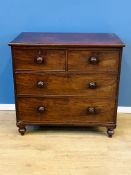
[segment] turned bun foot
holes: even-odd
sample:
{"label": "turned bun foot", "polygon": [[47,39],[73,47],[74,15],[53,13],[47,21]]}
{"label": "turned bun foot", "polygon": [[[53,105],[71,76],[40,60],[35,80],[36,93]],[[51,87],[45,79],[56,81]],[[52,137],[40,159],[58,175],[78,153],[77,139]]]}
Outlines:
{"label": "turned bun foot", "polygon": [[23,136],[25,134],[26,130],[26,128],[24,126],[23,128],[19,128],[18,130],[21,135]]}
{"label": "turned bun foot", "polygon": [[114,129],[112,128],[107,128],[107,133],[109,138],[110,137],[111,138],[114,133]]}

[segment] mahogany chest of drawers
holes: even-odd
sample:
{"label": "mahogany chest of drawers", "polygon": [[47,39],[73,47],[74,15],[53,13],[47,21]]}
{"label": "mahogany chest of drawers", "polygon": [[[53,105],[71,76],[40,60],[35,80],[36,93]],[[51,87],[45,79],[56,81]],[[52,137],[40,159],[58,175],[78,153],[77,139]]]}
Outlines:
{"label": "mahogany chest of drawers", "polygon": [[12,51],[13,69],[15,92],[17,125],[22,136],[26,130],[26,125],[59,125],[82,126],[102,126],[107,128],[107,133],[110,138],[113,134],[116,126],[117,112],[118,92],[120,68],[121,63],[122,49],[124,45],[120,39],[115,34],[101,33],[37,33],[21,33],[16,39],[9,43],[11,46]]}

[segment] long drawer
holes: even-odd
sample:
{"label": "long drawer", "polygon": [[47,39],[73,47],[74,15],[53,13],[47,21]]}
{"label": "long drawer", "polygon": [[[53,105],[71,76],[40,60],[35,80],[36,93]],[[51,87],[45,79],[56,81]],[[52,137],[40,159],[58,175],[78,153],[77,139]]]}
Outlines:
{"label": "long drawer", "polygon": [[48,73],[32,73],[28,72],[24,73],[19,73],[19,71],[16,75],[17,95],[22,95],[27,94],[32,95],[32,94],[41,96],[42,95],[82,95],[87,96],[91,98],[100,97],[114,97],[116,92],[116,75],[91,74],[83,73],[84,74],[76,73]]}
{"label": "long drawer", "polygon": [[77,97],[69,97],[59,98],[61,97],[54,98],[50,97],[46,98],[30,98],[24,97],[26,98],[19,97],[17,103],[17,109],[19,114],[19,118],[20,120],[32,123],[33,122],[38,122],[48,124],[53,124],[57,123],[64,124],[87,124],[91,122],[94,122],[94,124],[98,122],[104,122],[106,123],[111,122],[115,119],[113,119],[114,109],[114,102],[107,99],[108,100],[100,99],[102,100],[96,99],[92,100],[85,97],[81,98]]}

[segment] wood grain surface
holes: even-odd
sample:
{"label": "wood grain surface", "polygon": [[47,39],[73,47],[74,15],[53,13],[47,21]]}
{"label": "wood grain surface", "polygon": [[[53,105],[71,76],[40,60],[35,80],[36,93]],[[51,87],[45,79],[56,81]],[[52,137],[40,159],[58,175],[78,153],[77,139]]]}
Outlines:
{"label": "wood grain surface", "polygon": [[[97,74],[83,73],[85,74],[79,73],[42,73],[18,72],[16,75],[17,95],[36,95],[40,96],[45,95],[79,95],[86,96],[92,98],[106,97],[110,97],[114,98],[115,97],[116,89],[116,75],[108,74],[107,75],[103,74]],[[92,88],[89,83],[94,83],[92,82],[96,83],[96,87]]]}
{"label": "wood grain surface", "polygon": [[[39,70],[52,71],[65,70],[65,59],[66,55],[64,50],[50,50],[32,49],[24,49],[20,48],[22,49],[14,49],[13,52],[14,57],[13,57],[16,70]],[[43,62],[41,63],[37,63],[37,60],[40,56],[43,60]]]}
{"label": "wood grain surface", "polygon": [[[18,98],[18,103],[19,119],[22,121],[27,121],[31,123],[33,122],[33,123],[37,122],[45,124],[60,124],[71,125],[69,124],[76,125],[90,125],[90,123],[94,123],[94,125],[98,123],[103,123],[103,125],[110,124],[110,123],[114,124],[114,118],[113,120],[114,114],[114,109],[115,103],[113,103],[113,101],[106,99],[100,99],[102,100],[96,99],[92,99],[92,100],[85,97],[57,97],[31,98],[26,97],[28,98],[21,97],[23,98]],[[95,109],[95,113],[88,113],[88,108],[90,107],[94,107]],[[37,111],[39,107],[44,107],[45,111],[41,112]]]}
{"label": "wood grain surface", "polygon": [[94,46],[101,47],[123,47],[124,45],[122,41],[120,40],[118,36],[113,33],[57,33],[31,32],[24,32],[20,34],[16,39],[9,43],[9,45],[13,45],[17,46],[22,45],[32,45],[37,46],[41,45],[46,46],[71,46],[78,46],[78,47],[80,46],[85,47],[83,46],[90,47],[96,47]]}
{"label": "wood grain surface", "polygon": [[10,43],[12,50],[13,71],[15,88],[16,110],[18,131],[23,135],[25,134],[27,124],[53,124],[76,125],[83,125],[106,126],[108,135],[110,138],[114,133],[113,129],[116,127],[118,95],[118,92],[121,61],[123,42],[114,34],[96,33],[85,33],[81,34],[75,33],[64,33],[66,34],[58,33],[21,33],[14,41]]}
{"label": "wood grain surface", "polygon": [[[80,71],[95,72],[112,71],[117,72],[118,68],[119,56],[119,51],[103,51],[102,49],[98,51],[93,50],[89,51],[73,51],[73,50],[68,52],[68,70],[71,71]],[[99,60],[98,61],[96,64],[91,64],[89,61],[90,57],[94,57]]]}
{"label": "wood grain surface", "polygon": [[106,133],[105,128],[98,127],[92,128],[79,128],[54,127],[27,127],[27,133],[23,138],[19,135],[15,126],[15,111],[0,111],[0,173],[3,175],[30,175],[28,174],[36,175],[40,175],[44,174],[49,175],[97,175],[130,175],[131,169],[130,163],[131,161],[131,114],[118,114],[118,126],[112,139],[105,137]]}

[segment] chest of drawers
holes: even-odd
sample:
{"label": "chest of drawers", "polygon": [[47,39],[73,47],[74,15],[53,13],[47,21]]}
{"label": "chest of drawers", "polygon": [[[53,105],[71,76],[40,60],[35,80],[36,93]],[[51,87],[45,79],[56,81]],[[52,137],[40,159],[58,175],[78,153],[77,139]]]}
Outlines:
{"label": "chest of drawers", "polygon": [[26,125],[59,125],[82,126],[102,126],[107,128],[107,133],[110,138],[113,134],[116,126],[118,93],[119,79],[122,49],[124,45],[120,39],[115,34],[77,33],[21,33],[16,39],[9,43],[12,50],[13,70],[15,91],[16,111],[16,123],[22,136],[26,130]]}

